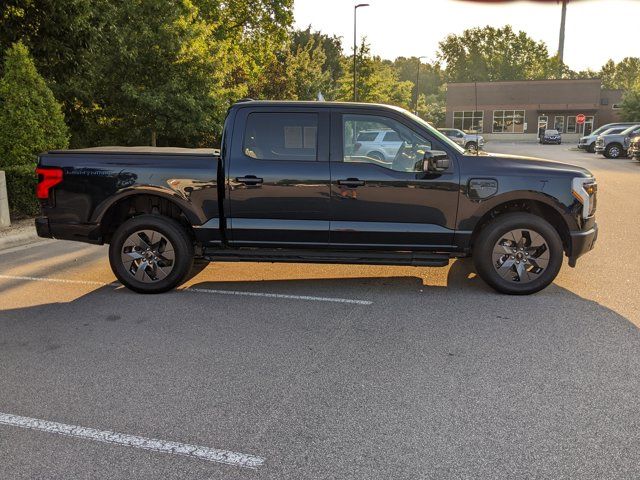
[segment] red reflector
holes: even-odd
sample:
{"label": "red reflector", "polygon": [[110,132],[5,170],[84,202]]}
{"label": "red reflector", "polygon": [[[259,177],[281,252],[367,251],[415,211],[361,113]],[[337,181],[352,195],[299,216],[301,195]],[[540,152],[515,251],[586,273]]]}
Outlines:
{"label": "red reflector", "polygon": [[38,176],[38,183],[36,189],[36,196],[40,199],[47,199],[49,196],[49,189],[63,181],[63,173],[62,169],[57,167],[51,168],[45,168],[39,167],[35,169]]}

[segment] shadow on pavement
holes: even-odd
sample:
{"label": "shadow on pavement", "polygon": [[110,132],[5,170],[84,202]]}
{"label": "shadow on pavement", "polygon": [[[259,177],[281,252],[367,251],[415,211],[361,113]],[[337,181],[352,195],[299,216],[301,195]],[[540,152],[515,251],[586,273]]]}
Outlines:
{"label": "shadow on pavement", "polygon": [[[349,297],[375,301],[369,306],[174,292],[152,296],[137,295],[120,288],[102,287],[71,302],[0,311],[0,411],[134,433],[160,436],[252,452],[267,457],[267,465],[250,478],[637,478],[640,462],[640,333],[635,326],[611,310],[555,285],[529,298],[497,295],[474,275],[469,261],[458,261],[449,270],[448,287],[426,287],[420,277],[402,277],[198,283],[201,288]],[[40,470],[21,457],[22,446],[0,441],[10,460],[0,471],[0,477],[23,467],[32,478],[62,472],[70,478],[84,471],[97,472],[120,468],[93,456],[78,456],[74,463],[46,464],[50,470]],[[141,454],[135,457],[136,471],[157,478],[178,478],[180,473]],[[224,479],[230,471],[189,463],[190,473]],[[16,433],[1,427],[4,440]],[[40,448],[36,436],[30,452]]]}

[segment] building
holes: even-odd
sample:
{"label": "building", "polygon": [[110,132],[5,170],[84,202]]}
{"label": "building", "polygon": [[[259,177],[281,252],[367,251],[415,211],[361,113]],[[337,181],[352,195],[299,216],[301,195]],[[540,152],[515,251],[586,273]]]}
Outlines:
{"label": "building", "polygon": [[[576,140],[580,136],[589,133],[600,125],[620,121],[620,106],[622,90],[604,90],[600,79],[563,79],[557,80],[503,81],[498,82],[452,83],[447,84],[446,111],[446,127],[482,132],[486,138],[510,140],[535,140],[540,128],[554,128],[560,131],[568,141]],[[577,124],[576,118],[578,114],[585,114],[585,124]]]}

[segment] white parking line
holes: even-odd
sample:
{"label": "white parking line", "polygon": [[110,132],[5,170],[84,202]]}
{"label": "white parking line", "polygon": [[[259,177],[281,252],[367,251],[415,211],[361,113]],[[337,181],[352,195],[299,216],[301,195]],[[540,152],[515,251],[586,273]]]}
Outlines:
{"label": "white parking line", "polygon": [[[179,292],[190,292],[212,294],[247,296],[311,301],[342,303],[364,305],[372,305],[372,301],[365,300],[330,297],[309,296],[284,294],[238,291],[197,288],[187,288],[180,290],[175,290]],[[120,282],[113,282],[109,283],[89,280],[78,280],[54,278],[24,276],[6,275],[0,274],[0,279],[48,282],[57,283],[86,285],[107,286],[121,286]]]}
{"label": "white parking line", "polygon": [[185,456],[213,462],[247,468],[256,469],[264,463],[265,459],[261,457],[235,452],[176,442],[156,439],[88,428],[10,414],[0,413],[0,424],[41,431],[60,435],[137,448],[159,452]]}

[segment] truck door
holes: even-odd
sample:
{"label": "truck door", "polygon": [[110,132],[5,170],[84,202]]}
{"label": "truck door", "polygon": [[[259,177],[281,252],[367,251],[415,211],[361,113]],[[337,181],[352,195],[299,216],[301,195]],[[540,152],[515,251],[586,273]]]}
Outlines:
{"label": "truck door", "polygon": [[247,107],[238,109],[235,119],[227,167],[227,200],[225,208],[230,243],[235,246],[314,247],[327,247],[329,238],[330,179],[329,150],[329,112],[325,109],[273,107]]}
{"label": "truck door", "polygon": [[[451,148],[427,130],[419,130],[407,119],[389,112],[365,114],[361,111],[336,111],[332,115],[331,194],[331,223],[330,244],[334,247],[348,247],[368,249],[437,248],[452,246],[458,204],[459,180],[455,154]],[[402,141],[393,156],[383,160],[360,154],[354,143],[359,131],[364,129],[393,131]],[[450,161],[450,168],[444,172],[426,173],[422,167],[425,150],[447,154]]]}

